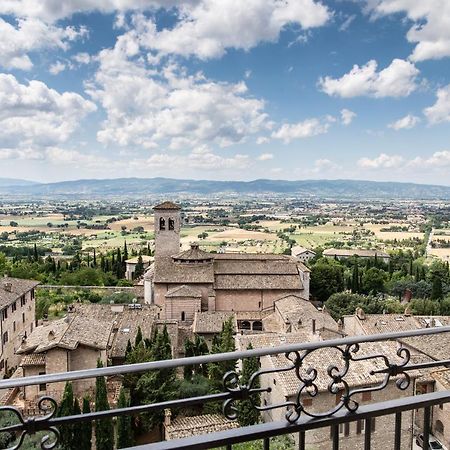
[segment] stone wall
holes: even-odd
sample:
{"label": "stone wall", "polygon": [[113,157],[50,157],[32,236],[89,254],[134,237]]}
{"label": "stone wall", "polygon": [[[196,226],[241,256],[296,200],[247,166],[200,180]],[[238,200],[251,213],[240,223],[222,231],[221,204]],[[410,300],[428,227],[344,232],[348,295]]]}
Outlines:
{"label": "stone wall", "polygon": [[176,297],[174,298],[165,298],[165,317],[166,319],[183,321],[183,317],[186,322],[193,322],[195,312],[201,312],[201,298],[183,297]]}

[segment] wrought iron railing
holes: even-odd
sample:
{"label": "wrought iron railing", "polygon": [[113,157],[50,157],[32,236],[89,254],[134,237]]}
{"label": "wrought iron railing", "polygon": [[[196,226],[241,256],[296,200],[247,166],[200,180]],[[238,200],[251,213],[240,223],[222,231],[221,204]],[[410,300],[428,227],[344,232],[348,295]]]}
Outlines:
{"label": "wrought iron railing", "polygon": [[[262,368],[252,375],[247,385],[240,385],[238,372],[229,372],[224,375],[222,392],[202,396],[172,400],[156,403],[62,417],[57,416],[57,401],[49,396],[42,397],[37,405],[42,414],[32,417],[25,417],[19,408],[10,405],[0,406],[0,414],[7,412],[17,417],[17,423],[0,429],[0,433],[15,433],[18,437],[14,449],[20,448],[26,435],[42,431],[49,432],[41,441],[41,449],[52,449],[58,446],[61,426],[106,418],[160,411],[165,409],[204,405],[210,402],[222,402],[224,416],[231,420],[236,419],[236,402],[247,398],[253,403],[253,407],[262,412],[278,409],[286,410],[284,419],[198,436],[149,444],[135,448],[151,450],[227,448],[231,449],[234,444],[256,440],[263,440],[263,449],[269,449],[271,437],[287,434],[296,434],[300,450],[305,449],[305,435],[307,431],[327,427],[331,428],[330,447],[337,450],[344,441],[339,437],[339,425],[357,421],[364,421],[363,449],[370,450],[372,442],[371,420],[376,417],[395,414],[395,426],[392,447],[397,450],[402,449],[402,412],[424,409],[422,432],[424,449],[428,446],[430,431],[430,419],[433,406],[450,402],[450,391],[442,391],[396,398],[362,405],[356,399],[360,394],[381,391],[392,381],[401,392],[409,388],[413,380],[412,373],[425,369],[450,368],[450,359],[412,364],[410,349],[403,346],[396,351],[398,360],[393,361],[385,354],[359,354],[362,344],[403,339],[415,336],[435,335],[450,332],[450,327],[439,327],[403,332],[351,337],[210,355],[144,363],[8,379],[0,381],[0,390],[52,383],[121,375],[251,358],[285,354],[287,364],[279,367]],[[306,405],[305,397],[315,397],[318,392],[317,384],[318,370],[307,363],[308,356],[322,349],[332,349],[340,355],[340,364],[327,366],[326,375],[329,379],[327,393],[340,397],[334,406],[326,411],[310,411]],[[298,388],[296,397],[274,404],[260,404],[256,399],[262,393],[269,393],[272,388],[265,383],[266,377],[276,372],[293,372],[298,380]],[[352,370],[352,363],[378,361],[377,368],[370,371],[370,376],[379,376],[379,381],[367,387],[356,387],[347,380]]]}

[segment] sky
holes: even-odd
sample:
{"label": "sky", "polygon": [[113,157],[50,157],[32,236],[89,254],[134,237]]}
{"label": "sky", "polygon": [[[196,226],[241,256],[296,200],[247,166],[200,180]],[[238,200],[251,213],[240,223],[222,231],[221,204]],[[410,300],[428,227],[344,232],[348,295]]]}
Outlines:
{"label": "sky", "polygon": [[87,178],[158,177],[232,180],[271,179],[358,179],[413,182],[450,185],[450,0],[70,0],[0,0],[0,176],[47,182]]}

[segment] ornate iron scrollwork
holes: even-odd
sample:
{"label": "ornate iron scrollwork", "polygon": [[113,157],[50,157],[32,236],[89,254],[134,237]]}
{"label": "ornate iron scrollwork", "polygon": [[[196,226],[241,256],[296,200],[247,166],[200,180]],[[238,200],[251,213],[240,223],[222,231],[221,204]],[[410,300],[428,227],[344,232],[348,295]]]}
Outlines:
{"label": "ornate iron scrollwork", "polygon": [[56,447],[60,439],[60,433],[57,428],[49,424],[49,420],[55,416],[57,411],[57,402],[51,397],[45,396],[40,398],[37,404],[38,409],[44,413],[48,413],[43,416],[25,418],[19,409],[11,406],[4,406],[0,407],[0,414],[3,412],[8,412],[13,413],[18,420],[18,424],[6,427],[0,430],[1,433],[12,432],[18,432],[20,433],[16,440],[18,442],[13,446],[8,448],[7,450],[18,450],[22,445],[26,435],[32,435],[40,431],[47,431],[53,434],[53,438],[48,434],[42,437],[40,445],[42,450],[51,450]]}

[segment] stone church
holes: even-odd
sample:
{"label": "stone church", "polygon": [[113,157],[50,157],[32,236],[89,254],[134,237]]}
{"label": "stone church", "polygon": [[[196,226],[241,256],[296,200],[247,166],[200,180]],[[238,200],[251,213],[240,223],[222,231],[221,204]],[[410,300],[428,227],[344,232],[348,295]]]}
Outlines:
{"label": "stone church", "polygon": [[197,244],[192,244],[189,250],[180,251],[181,210],[179,206],[171,202],[164,202],[154,207],[155,239],[155,260],[144,275],[145,303],[159,305],[164,319],[169,319],[192,323],[195,314],[200,312],[231,311],[238,313],[250,312],[256,315],[261,312],[273,310],[274,302],[291,294],[309,300],[309,291],[310,271],[303,263],[291,256],[271,254],[247,254],[225,253],[215,254],[202,251]]}

